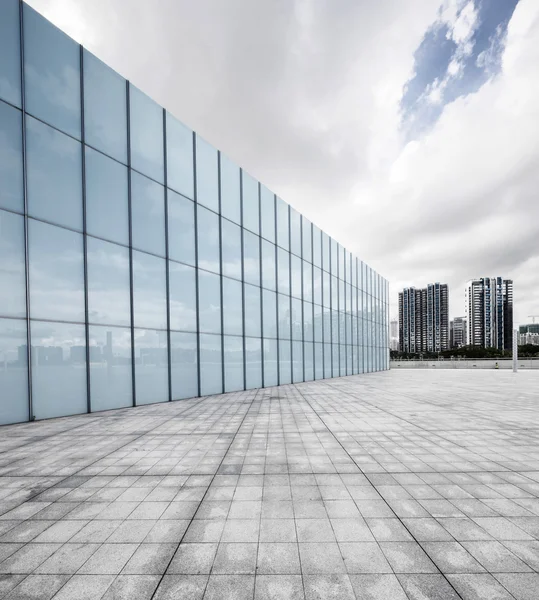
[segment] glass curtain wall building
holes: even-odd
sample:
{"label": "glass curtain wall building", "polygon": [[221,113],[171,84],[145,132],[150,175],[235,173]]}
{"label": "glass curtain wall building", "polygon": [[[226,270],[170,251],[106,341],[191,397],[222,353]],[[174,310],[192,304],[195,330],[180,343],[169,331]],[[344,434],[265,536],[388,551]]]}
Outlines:
{"label": "glass curtain wall building", "polygon": [[1,0],[0,15],[0,423],[19,422],[388,369],[388,286],[385,280],[186,126],[25,4],[15,0]]}

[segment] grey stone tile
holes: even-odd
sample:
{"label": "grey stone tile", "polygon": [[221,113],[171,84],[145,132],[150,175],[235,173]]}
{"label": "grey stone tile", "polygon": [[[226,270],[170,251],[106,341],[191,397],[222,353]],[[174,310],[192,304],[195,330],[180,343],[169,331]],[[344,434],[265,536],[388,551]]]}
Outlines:
{"label": "grey stone tile", "polygon": [[143,541],[145,543],[174,543],[179,544],[188,528],[190,521],[186,520],[161,520],[156,522]]}
{"label": "grey stone tile", "polygon": [[[56,522],[52,521],[42,521],[26,520],[28,521],[20,522],[16,521],[12,523],[19,523],[19,524],[9,529],[0,539],[0,543],[26,543],[33,540]],[[6,524],[11,523],[6,521]]]}
{"label": "grey stone tile", "polygon": [[301,574],[301,569],[299,559],[298,546],[294,543],[260,543],[258,547],[257,574],[276,575],[297,574]]}
{"label": "grey stone tile", "polygon": [[486,573],[484,574],[452,574],[448,575],[448,579],[463,600],[514,600],[514,597],[491,575]]}
{"label": "grey stone tile", "polygon": [[169,543],[156,544],[145,543],[140,544],[123,569],[121,574],[136,575],[161,575],[165,572],[177,548],[177,544]]}
{"label": "grey stone tile", "polygon": [[429,573],[435,573],[439,571],[436,567],[418,544],[414,542],[380,542],[380,546],[387,559],[395,573],[410,573],[414,574]]}
{"label": "grey stone tile", "polygon": [[303,543],[299,544],[300,562],[303,575],[308,574],[323,574],[346,573],[346,568],[339,548],[337,543]]}
{"label": "grey stone tile", "polygon": [[356,519],[331,519],[331,525],[334,531],[335,537],[338,542],[354,542],[375,541],[373,535],[366,523],[361,517]]}
{"label": "grey stone tile", "polygon": [[[403,524],[417,541],[454,541],[453,537],[436,519],[430,518],[416,518],[412,519],[403,519]],[[451,519],[456,520],[464,520],[462,519]]]}
{"label": "grey stone tile", "polygon": [[0,573],[11,574],[30,574],[60,547],[60,544],[47,544],[43,543],[39,544],[29,543],[20,548],[10,556],[0,563]]}
{"label": "grey stone tile", "polygon": [[426,542],[422,544],[424,550],[443,573],[477,573],[484,572],[484,568],[462,545],[457,542]]}
{"label": "grey stone tile", "polygon": [[104,575],[114,575],[119,574],[136,550],[139,544],[117,543],[104,543],[99,548],[79,570],[79,574]]}
{"label": "grey stone tile", "polygon": [[406,595],[396,576],[392,574],[361,574],[359,575],[350,575],[350,580],[356,596],[359,600],[409,600]]}
{"label": "grey stone tile", "polygon": [[118,526],[107,540],[108,543],[140,543],[145,539],[153,528],[156,522],[149,520],[126,520],[119,526]]}
{"label": "grey stone tile", "polygon": [[335,535],[329,519],[299,519],[296,522],[298,540],[300,543],[315,542],[335,542]]}
{"label": "grey stone tile", "polygon": [[521,559],[535,571],[539,571],[539,541],[507,541],[503,543],[512,553]]}
{"label": "grey stone tile", "polygon": [[413,541],[413,538],[407,529],[399,519],[393,518],[367,518],[366,522],[374,537],[378,541]]}
{"label": "grey stone tile", "polygon": [[533,573],[525,573],[507,574],[496,574],[495,576],[498,581],[513,595],[516,600],[536,600],[539,596],[539,574]]}
{"label": "grey stone tile", "polygon": [[36,569],[35,572],[41,574],[60,574],[71,575],[77,572],[93,553],[99,548],[99,544],[79,544],[69,543],[62,546]]}
{"label": "grey stone tile", "polygon": [[513,523],[503,517],[478,517],[473,519],[477,524],[485,530],[496,540],[532,540],[533,538],[523,530]]}
{"label": "grey stone tile", "polygon": [[260,541],[267,542],[295,542],[297,538],[296,533],[295,519],[262,519],[260,522]]}
{"label": "grey stone tile", "polygon": [[304,575],[305,596],[306,600],[355,600],[355,595],[348,575],[338,574],[333,574],[329,575]]}
{"label": "grey stone tile", "polygon": [[302,577],[299,575],[263,575],[259,574],[256,578],[254,600],[305,600]]}
{"label": "grey stone tile", "polygon": [[459,600],[459,596],[445,578],[439,574],[399,574],[398,577],[400,583],[408,596],[409,600]]}
{"label": "grey stone tile", "polygon": [[160,577],[155,575],[126,575],[120,574],[112,583],[103,597],[103,600],[151,600],[152,597],[160,581]]}
{"label": "grey stone tile", "polygon": [[344,543],[340,543],[339,546],[348,574],[375,574],[392,573],[392,569],[386,559],[379,546],[376,542],[348,542]]}
{"label": "grey stone tile", "polygon": [[167,571],[167,574],[191,574],[195,575],[200,574],[210,574],[217,550],[218,543],[184,543],[179,546]]}
{"label": "grey stone tile", "polygon": [[474,542],[462,542],[462,544],[471,555],[490,573],[499,573],[503,572],[508,573],[527,572],[531,571],[530,567],[498,541],[476,541]]}
{"label": "grey stone tile", "polygon": [[6,596],[4,600],[51,600],[55,595],[70,578],[66,575],[29,575]]}
{"label": "grey stone tile", "polygon": [[213,563],[212,574],[233,575],[243,575],[255,574],[256,570],[257,554],[258,545],[254,543],[220,543]]}
{"label": "grey stone tile", "polygon": [[[260,530],[260,521],[253,519],[234,519],[226,521],[224,525],[220,541],[225,542],[258,542]],[[219,539],[215,540],[200,540],[203,541],[219,541]],[[186,541],[191,541],[186,538]]]}
{"label": "grey stone tile", "polygon": [[4,598],[5,595],[14,588],[24,579],[28,576],[21,574],[16,575],[6,574],[0,574],[0,598]]}
{"label": "grey stone tile", "polygon": [[193,520],[189,526],[182,541],[191,543],[196,542],[219,542],[221,538],[225,524],[225,520]]}
{"label": "grey stone tile", "polygon": [[252,600],[254,596],[254,589],[255,579],[254,575],[212,575],[209,578],[204,596],[204,600],[221,600],[225,599],[236,600]]}
{"label": "grey stone tile", "polygon": [[79,575],[77,574],[71,577],[55,596],[53,600],[99,600],[102,598],[114,579],[113,575]]}
{"label": "grey stone tile", "polygon": [[63,543],[67,542],[87,524],[87,521],[79,520],[81,521],[69,521],[66,520],[62,521],[58,521],[46,529],[33,540],[36,543]]}
{"label": "grey stone tile", "polygon": [[156,600],[202,600],[208,580],[208,575],[165,575],[159,585],[153,598]]}

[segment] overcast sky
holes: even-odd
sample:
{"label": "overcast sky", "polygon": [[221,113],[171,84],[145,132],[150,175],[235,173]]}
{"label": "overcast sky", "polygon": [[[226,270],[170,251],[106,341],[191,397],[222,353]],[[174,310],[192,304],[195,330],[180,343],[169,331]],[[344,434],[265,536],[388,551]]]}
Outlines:
{"label": "overcast sky", "polygon": [[391,281],[392,315],[397,315],[397,292],[404,286],[440,281],[450,285],[450,316],[464,314],[464,284],[469,278],[499,275],[514,279],[516,322],[528,322],[527,314],[539,314],[539,1],[531,0],[94,0],[27,0],[35,8],[161,104]]}

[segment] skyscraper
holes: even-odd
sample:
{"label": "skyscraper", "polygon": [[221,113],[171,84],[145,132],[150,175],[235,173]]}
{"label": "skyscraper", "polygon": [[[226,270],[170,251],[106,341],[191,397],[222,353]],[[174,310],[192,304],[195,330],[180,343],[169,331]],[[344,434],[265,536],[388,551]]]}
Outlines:
{"label": "skyscraper", "polygon": [[450,321],[450,348],[459,348],[467,345],[467,322],[465,317],[456,317],[454,320]]}
{"label": "skyscraper", "polygon": [[511,350],[512,346],[513,311],[513,281],[499,277],[493,278],[481,278],[469,281],[466,287],[466,314],[468,333],[468,344],[473,345],[501,349]]}
{"label": "skyscraper", "polygon": [[417,289],[413,287],[407,288],[399,293],[399,348],[401,352],[417,353],[422,352],[440,352],[449,349],[448,300],[448,284],[433,283],[422,289]]}

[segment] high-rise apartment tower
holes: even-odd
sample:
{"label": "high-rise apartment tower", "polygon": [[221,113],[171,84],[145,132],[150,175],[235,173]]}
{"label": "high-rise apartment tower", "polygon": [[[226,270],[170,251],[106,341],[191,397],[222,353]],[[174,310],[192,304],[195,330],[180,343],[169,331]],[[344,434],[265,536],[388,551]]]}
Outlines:
{"label": "high-rise apartment tower", "polygon": [[448,300],[448,284],[433,283],[422,289],[417,289],[413,287],[407,288],[399,293],[399,348],[401,352],[419,353],[424,352],[440,352],[449,349]]}

